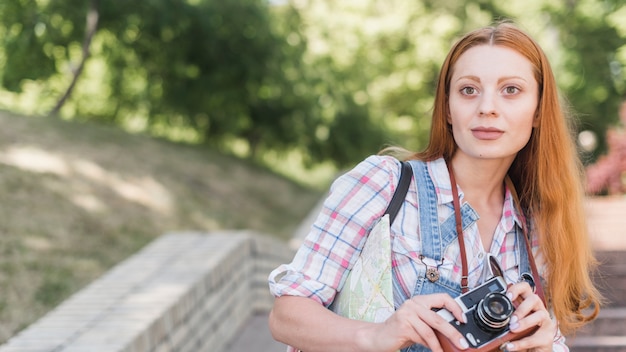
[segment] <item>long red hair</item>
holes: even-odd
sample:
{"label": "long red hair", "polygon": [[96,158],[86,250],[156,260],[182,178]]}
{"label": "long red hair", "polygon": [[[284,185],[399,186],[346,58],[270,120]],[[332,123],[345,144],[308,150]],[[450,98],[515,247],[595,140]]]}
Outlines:
{"label": "long red hair", "polygon": [[509,170],[509,175],[518,193],[522,209],[531,217],[547,266],[546,270],[548,301],[564,333],[571,332],[594,318],[599,310],[601,298],[588,273],[596,264],[589,240],[583,205],[583,170],[574,141],[573,132],[561,106],[554,76],[546,56],[538,44],[528,35],[511,23],[501,23],[494,26],[476,30],[467,34],[454,45],[444,62],[439,77],[435,98],[429,144],[425,150],[409,157],[424,160],[432,160],[442,157],[450,160],[457,149],[447,117],[449,113],[449,87],[454,65],[462,54],[472,47],[480,45],[499,45],[516,50],[532,63],[536,80],[539,86],[539,100],[537,110],[538,125],[533,130],[528,144],[519,152]]}

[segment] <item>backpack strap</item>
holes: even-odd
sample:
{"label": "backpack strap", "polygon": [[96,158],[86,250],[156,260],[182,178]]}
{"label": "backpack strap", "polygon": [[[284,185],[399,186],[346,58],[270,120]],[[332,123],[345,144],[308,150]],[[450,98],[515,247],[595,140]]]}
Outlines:
{"label": "backpack strap", "polygon": [[392,224],[396,217],[406,197],[408,190],[413,174],[412,168],[408,162],[401,161],[401,173],[398,185],[391,200],[389,205],[384,214],[388,214],[390,224]]}

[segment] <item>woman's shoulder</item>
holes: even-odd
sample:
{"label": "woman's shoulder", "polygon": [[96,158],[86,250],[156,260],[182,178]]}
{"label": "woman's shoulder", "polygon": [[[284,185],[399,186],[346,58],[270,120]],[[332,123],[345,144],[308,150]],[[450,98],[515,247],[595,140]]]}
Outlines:
{"label": "woman's shoulder", "polygon": [[399,179],[401,166],[400,161],[394,157],[385,155],[370,155],[338,178],[333,183],[333,187],[344,186],[348,183],[368,184],[369,186],[380,189],[390,185],[395,185]]}
{"label": "woman's shoulder", "polygon": [[401,165],[399,160],[392,156],[384,155],[370,155],[355,166],[348,174],[358,174],[370,177],[398,177],[400,172]]}
{"label": "woman's shoulder", "polygon": [[399,171],[400,167],[400,161],[396,158],[392,156],[388,155],[370,155],[362,161],[359,165],[364,164],[364,167],[369,168],[377,169],[377,171],[386,172],[394,172]]}

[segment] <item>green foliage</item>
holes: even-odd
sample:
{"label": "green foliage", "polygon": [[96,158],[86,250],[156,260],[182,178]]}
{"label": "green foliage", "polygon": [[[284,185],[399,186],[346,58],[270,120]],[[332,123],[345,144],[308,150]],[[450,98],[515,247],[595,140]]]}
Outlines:
{"label": "green foliage", "polygon": [[[12,0],[0,3],[0,21],[3,31],[3,49],[5,56],[4,69],[1,82],[4,87],[15,92],[21,92],[21,80],[28,79],[35,80],[48,78],[56,72],[55,55],[67,57],[66,47],[73,38],[75,31],[74,22],[70,19],[66,19],[53,12],[47,12],[40,11],[37,1],[33,0]],[[67,4],[69,10],[75,4]]]}
{"label": "green foliage", "polygon": [[[276,22],[267,3],[261,0],[205,1],[187,2],[179,0],[164,0],[123,2],[102,0],[93,0],[99,5],[100,24],[92,50],[91,68],[73,100],[62,112],[65,117],[93,118],[124,125],[139,119],[142,125],[155,132],[164,129],[188,128],[195,131],[195,140],[218,146],[235,139],[242,139],[248,144],[251,155],[257,155],[258,151],[293,147],[310,129],[315,120],[308,116],[313,99],[302,88],[306,83],[298,55],[304,51],[304,41],[297,32],[298,14],[289,7],[281,9],[282,17]],[[62,2],[31,2],[5,4],[1,25],[7,32],[16,34],[8,37],[3,48],[7,64],[2,83],[9,90],[19,92],[27,80],[39,80],[49,96],[60,95],[59,75],[67,74],[58,68],[77,62],[72,48],[80,47],[84,32],[86,5],[84,1]],[[39,100],[36,104],[51,104]],[[50,79],[55,73],[57,81]]]}
{"label": "green foliage", "polygon": [[[189,126],[198,131],[207,143],[217,145],[225,139],[242,136],[251,122],[250,107],[258,97],[255,88],[260,87],[267,76],[268,65],[274,60],[276,52],[281,52],[280,42],[269,28],[269,12],[261,2],[252,0],[228,1],[204,1],[194,5],[175,0],[163,0],[147,2],[134,2],[121,10],[118,2],[107,2],[102,11],[102,29],[110,32],[106,46],[107,59],[113,68],[110,72],[111,100],[118,102],[117,111],[137,111],[143,105],[147,111],[148,125]],[[124,117],[117,114],[114,117],[119,123]],[[128,82],[127,76],[136,77],[136,81]],[[277,120],[285,117],[277,114]]]}
{"label": "green foliage", "polygon": [[[622,14],[620,23],[626,21],[626,5],[617,0],[588,0],[574,2],[557,7],[553,7],[548,10],[555,26],[560,28],[559,37],[565,52],[564,67],[570,79],[561,81],[566,95],[579,119],[579,129],[593,130],[598,136],[603,137],[607,129],[618,121],[617,109],[621,100],[620,94],[626,93],[625,80],[626,57],[618,58],[618,52],[626,49],[626,31],[619,32],[618,23],[606,21],[606,18],[621,8]],[[600,154],[606,150],[606,140],[601,138],[599,148],[595,153]]]}
{"label": "green foliage", "polygon": [[72,80],[70,68],[80,63],[88,5],[98,4],[100,22],[90,49],[91,56],[73,94],[60,112],[64,118],[100,120],[130,129],[231,150],[236,146],[239,153],[261,161],[266,154],[300,153],[304,164],[311,166],[330,161],[343,168],[387,144],[399,144],[412,149],[421,149],[427,141],[436,75],[451,44],[461,33],[506,17],[514,20],[538,39],[552,61],[563,92],[580,120],[580,129],[591,129],[600,137],[601,154],[605,129],[616,121],[618,97],[626,91],[626,7],[617,0],[530,0],[522,2],[429,0],[410,2],[396,0],[296,1],[270,5],[266,0],[152,0],[148,1],[80,0],[56,1],[12,0],[0,3],[0,61],[3,65],[0,82],[15,100],[3,103],[13,109],[30,97],[30,114],[48,112]]}

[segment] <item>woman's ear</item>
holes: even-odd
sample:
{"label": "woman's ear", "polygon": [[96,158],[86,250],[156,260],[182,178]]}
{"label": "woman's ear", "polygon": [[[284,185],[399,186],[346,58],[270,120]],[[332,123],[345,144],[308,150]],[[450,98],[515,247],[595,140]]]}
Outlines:
{"label": "woman's ear", "polygon": [[540,118],[539,117],[539,110],[537,110],[534,115],[533,120],[532,127],[535,128],[539,127]]}

